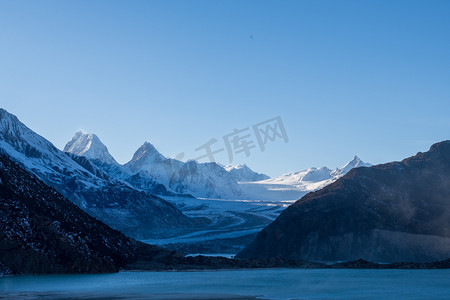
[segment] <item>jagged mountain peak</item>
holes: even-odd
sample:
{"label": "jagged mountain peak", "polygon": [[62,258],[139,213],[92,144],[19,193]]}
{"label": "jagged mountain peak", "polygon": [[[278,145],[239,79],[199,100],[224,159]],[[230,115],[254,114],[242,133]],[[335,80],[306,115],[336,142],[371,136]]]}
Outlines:
{"label": "jagged mountain peak", "polygon": [[134,154],[132,159],[131,162],[144,161],[148,163],[151,163],[163,161],[165,158],[154,146],[154,145],[146,141],[142,144]]}
{"label": "jagged mountain peak", "polygon": [[2,120],[6,118],[12,119],[13,120],[18,121],[18,118],[14,115],[5,110],[6,109],[0,108],[0,117]]}
{"label": "jagged mountain peak", "polygon": [[344,175],[349,171],[354,168],[359,167],[368,167],[373,166],[369,163],[366,163],[361,160],[356,154],[353,159],[343,166],[342,168],[334,170],[332,175],[335,176],[339,177]]}
{"label": "jagged mountain peak", "polygon": [[0,146],[3,152],[10,153],[14,152],[19,155],[24,155],[25,157],[42,158],[46,157],[47,158],[57,155],[58,151],[56,147],[48,141],[38,134],[34,132],[25,125],[14,115],[0,108]]}
{"label": "jagged mountain peak", "polygon": [[28,128],[22,123],[20,121],[16,116],[8,112],[4,109],[0,108],[0,131],[3,136],[8,136],[11,138],[20,138],[20,137],[23,133],[27,131]]}
{"label": "jagged mountain peak", "polygon": [[0,131],[3,136],[8,136],[11,138],[18,138],[21,134],[22,129],[21,131],[20,129],[19,131],[21,123],[15,115],[11,114],[5,110],[0,108]]}
{"label": "jagged mountain peak", "polygon": [[144,142],[136,151],[133,156],[131,160],[127,163],[125,165],[130,171],[135,172],[148,168],[152,169],[156,166],[161,165],[167,158],[161,154],[154,146],[154,145],[148,142]]}
{"label": "jagged mountain peak", "polygon": [[362,163],[363,164],[365,163],[356,155],[355,155],[352,160],[348,163],[347,164],[347,165],[351,165],[356,166]]}
{"label": "jagged mountain peak", "polygon": [[112,157],[107,148],[100,140],[97,135],[88,133],[82,131],[78,131],[74,136],[71,141],[68,142],[64,148],[64,152],[66,152],[86,157],[90,159],[99,160],[102,162],[110,164],[117,164],[116,160]]}

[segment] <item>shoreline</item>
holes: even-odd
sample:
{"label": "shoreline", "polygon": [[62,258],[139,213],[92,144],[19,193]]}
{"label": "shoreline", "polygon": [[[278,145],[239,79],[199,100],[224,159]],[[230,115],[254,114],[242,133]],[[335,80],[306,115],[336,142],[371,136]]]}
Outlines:
{"label": "shoreline", "polygon": [[[182,265],[177,267],[173,266],[164,266],[167,268],[122,268],[116,272],[102,273],[42,273],[20,274],[0,274],[0,278],[9,277],[31,276],[48,275],[91,275],[112,274],[126,272],[192,272],[237,271],[268,270],[290,269],[323,270],[336,270],[340,269],[371,270],[427,270],[450,269],[450,259],[441,261],[424,263],[406,262],[382,263],[374,263],[360,259],[359,260],[329,264],[315,262],[299,261],[278,261],[279,265],[274,264],[274,262],[268,262],[268,266],[264,266],[260,260],[255,261],[235,260],[237,264],[234,266],[229,265],[225,266],[211,265]],[[250,265],[257,264],[260,266],[245,266],[246,263]],[[235,259],[226,259],[233,261]]]}

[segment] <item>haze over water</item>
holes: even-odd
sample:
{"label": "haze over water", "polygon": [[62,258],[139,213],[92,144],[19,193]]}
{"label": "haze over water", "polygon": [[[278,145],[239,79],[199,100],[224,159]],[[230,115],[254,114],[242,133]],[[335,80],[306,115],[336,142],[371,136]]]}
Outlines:
{"label": "haze over water", "polygon": [[0,278],[0,299],[8,299],[13,296],[19,299],[34,299],[42,297],[53,299],[256,299],[396,299],[448,299],[450,292],[450,270],[349,270],[266,269],[260,270],[181,272],[122,272],[114,274],[84,275],[17,276]]}

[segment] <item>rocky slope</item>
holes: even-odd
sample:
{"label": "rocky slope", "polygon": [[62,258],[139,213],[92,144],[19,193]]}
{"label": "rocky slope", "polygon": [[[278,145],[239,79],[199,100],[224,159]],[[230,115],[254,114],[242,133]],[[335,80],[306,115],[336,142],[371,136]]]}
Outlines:
{"label": "rocky slope", "polygon": [[446,259],[450,257],[450,140],[433,145],[428,152],[419,154],[405,160],[371,167],[352,169],[342,178],[318,191],[309,193],[287,209],[272,223],[258,234],[257,239],[237,255],[242,258],[255,258],[279,257],[321,261],[333,261],[362,259],[379,262],[408,261],[422,262]]}
{"label": "rocky slope", "polygon": [[129,264],[138,261],[145,260],[149,266],[157,267],[171,261],[177,254],[158,247],[141,243],[129,238],[85,213],[75,205],[66,199],[54,189],[47,186],[35,176],[27,172],[4,155],[0,155],[0,268],[3,274],[69,273],[84,273],[115,272]]}

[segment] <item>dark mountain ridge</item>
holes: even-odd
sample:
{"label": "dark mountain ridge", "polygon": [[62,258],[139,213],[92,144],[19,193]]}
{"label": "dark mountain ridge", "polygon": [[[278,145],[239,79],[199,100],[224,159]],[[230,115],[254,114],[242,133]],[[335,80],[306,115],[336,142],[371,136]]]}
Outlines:
{"label": "dark mountain ridge", "polygon": [[5,155],[0,154],[0,266],[5,274],[62,273],[87,273],[114,272],[137,260],[146,260],[151,265],[169,261],[168,257],[179,255],[174,252],[142,243],[128,237],[90,216],[65,198],[54,189],[47,186],[34,175],[27,172]]}
{"label": "dark mountain ridge", "polygon": [[353,169],[345,176],[321,190],[307,194],[288,208],[272,223],[259,233],[255,241],[237,255],[241,258],[265,258],[278,256],[291,259],[301,259],[317,261],[335,261],[363,259],[382,262],[405,261],[425,262],[450,258],[450,140],[433,145],[428,152],[418,154],[403,161]]}

